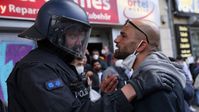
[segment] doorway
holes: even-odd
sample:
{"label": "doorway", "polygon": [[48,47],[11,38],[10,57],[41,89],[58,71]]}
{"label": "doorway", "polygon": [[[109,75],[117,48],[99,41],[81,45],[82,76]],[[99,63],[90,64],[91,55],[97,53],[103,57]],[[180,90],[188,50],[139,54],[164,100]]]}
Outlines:
{"label": "doorway", "polygon": [[101,50],[103,45],[102,43],[88,43],[88,47],[87,48],[90,54],[91,54],[93,50],[98,50],[101,54]]}

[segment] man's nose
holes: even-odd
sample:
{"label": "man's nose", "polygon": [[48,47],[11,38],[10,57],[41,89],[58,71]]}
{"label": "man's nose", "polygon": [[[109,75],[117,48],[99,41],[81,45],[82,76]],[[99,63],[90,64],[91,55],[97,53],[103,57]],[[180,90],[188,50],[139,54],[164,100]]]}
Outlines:
{"label": "man's nose", "polygon": [[117,36],[114,41],[116,43],[118,43],[119,39],[119,36]]}
{"label": "man's nose", "polygon": [[80,37],[77,37],[76,44],[77,45],[81,45],[81,41]]}

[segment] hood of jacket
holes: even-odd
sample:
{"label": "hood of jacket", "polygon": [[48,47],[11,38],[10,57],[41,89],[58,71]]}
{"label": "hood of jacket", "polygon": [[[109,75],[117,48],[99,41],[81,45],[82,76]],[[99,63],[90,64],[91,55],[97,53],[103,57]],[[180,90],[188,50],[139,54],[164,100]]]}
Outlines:
{"label": "hood of jacket", "polygon": [[134,77],[138,75],[142,72],[146,72],[152,70],[158,70],[166,74],[176,78],[180,83],[183,88],[185,88],[186,79],[182,66],[179,65],[175,63],[170,61],[169,58],[162,53],[160,52],[154,52],[152,53],[148,56],[147,57],[141,64],[138,69],[134,71],[133,76]]}

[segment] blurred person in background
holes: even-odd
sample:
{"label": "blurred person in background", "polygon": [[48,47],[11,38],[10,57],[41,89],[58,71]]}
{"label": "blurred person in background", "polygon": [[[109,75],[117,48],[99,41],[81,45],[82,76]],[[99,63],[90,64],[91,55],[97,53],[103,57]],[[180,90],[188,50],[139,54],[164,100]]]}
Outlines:
{"label": "blurred person in background", "polygon": [[[194,98],[194,93],[195,95],[193,83],[192,80],[191,81],[192,77],[193,76],[190,76],[186,73],[190,73],[189,68],[188,68],[186,63],[182,57],[181,56],[177,56],[176,58],[169,57],[169,58],[174,66],[181,71],[182,74],[179,75],[184,75],[186,78],[186,83],[185,88],[183,88],[184,97],[185,105],[185,112],[195,112],[196,110],[191,104],[191,102]],[[191,79],[189,78],[191,77]]]}
{"label": "blurred person in background", "polygon": [[107,64],[109,67],[111,64],[112,58],[112,54],[109,49],[108,46],[103,46],[102,50],[101,51],[102,56],[104,59],[104,60]]}
{"label": "blurred person in background", "polygon": [[84,73],[84,63],[83,58],[76,58],[71,62],[71,66],[72,65],[75,67],[78,74],[81,75]]}
{"label": "blurred person in background", "polygon": [[91,57],[91,64],[93,60],[99,60],[100,64],[101,62],[102,68],[103,70],[107,68],[108,66],[107,62],[105,61],[103,56],[101,56],[99,51],[96,49],[95,48],[92,52],[92,57],[91,55],[92,59]]}
{"label": "blurred person in background", "polygon": [[195,63],[195,69],[194,67],[193,72],[197,78],[198,74],[199,76],[199,57],[195,57],[197,58],[194,60],[196,60]]}
{"label": "blurred person in background", "polygon": [[92,63],[93,77],[91,78],[92,82],[92,85],[93,89],[100,93],[101,93],[100,86],[102,79],[103,72],[104,70],[103,71],[102,66],[99,60],[93,60]]}
{"label": "blurred person in background", "polygon": [[195,80],[194,84],[195,90],[195,103],[198,107],[199,105],[199,59],[197,56],[195,60],[195,65],[193,69],[194,76],[196,77]]}
{"label": "blurred person in background", "polygon": [[191,81],[192,84],[193,82],[193,78],[189,68],[186,62],[185,63],[185,59],[182,58],[184,57],[178,56],[176,57],[176,61],[174,61],[180,65],[182,65],[183,69],[183,70],[185,73],[189,81]]}

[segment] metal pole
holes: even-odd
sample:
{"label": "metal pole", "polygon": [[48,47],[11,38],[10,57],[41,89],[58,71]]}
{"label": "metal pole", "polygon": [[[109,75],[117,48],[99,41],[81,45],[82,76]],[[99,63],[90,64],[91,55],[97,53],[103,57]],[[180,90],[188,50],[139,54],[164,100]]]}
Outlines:
{"label": "metal pole", "polygon": [[174,23],[172,9],[173,9],[172,5],[172,1],[174,0],[167,0],[168,10],[167,9],[168,13],[168,22],[169,20],[168,24],[170,28],[171,36],[172,45],[173,57],[176,57],[177,55],[176,41],[175,36],[174,27]]}

